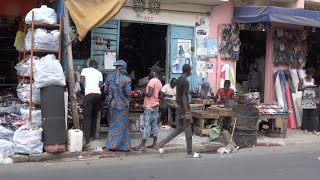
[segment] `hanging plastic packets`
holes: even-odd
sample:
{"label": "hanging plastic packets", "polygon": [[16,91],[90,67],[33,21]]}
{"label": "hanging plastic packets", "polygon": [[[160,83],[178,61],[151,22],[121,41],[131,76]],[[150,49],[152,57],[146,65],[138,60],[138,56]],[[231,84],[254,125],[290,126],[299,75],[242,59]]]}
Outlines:
{"label": "hanging plastic packets", "polygon": [[[32,113],[31,111],[32,117],[32,125],[36,127],[41,127],[42,125],[42,121],[41,110],[37,110],[34,108],[32,108]],[[20,109],[21,118],[23,119],[24,118],[28,119],[29,117],[29,106],[26,104],[25,104],[21,106]]]}
{"label": "hanging plastic packets", "polygon": [[42,132],[43,131],[42,128],[38,128],[28,129],[28,127],[27,125],[23,125],[16,131],[15,132],[13,137],[13,141],[15,145],[14,150],[16,153],[27,154],[41,154],[43,151]]}
{"label": "hanging plastic packets", "polygon": [[35,61],[34,66],[34,75],[35,85],[37,88],[41,88],[54,85],[63,86],[67,85],[66,84],[65,80],[65,76],[63,72],[63,69],[60,63],[53,54],[50,54],[40,59],[42,60],[38,61]]}
{"label": "hanging plastic packets", "polygon": [[[20,100],[24,102],[29,102],[30,98],[30,84],[28,84],[20,83],[17,88],[17,95]],[[32,88],[32,102],[35,103],[40,103],[40,89],[36,88],[36,87],[33,83]]]}

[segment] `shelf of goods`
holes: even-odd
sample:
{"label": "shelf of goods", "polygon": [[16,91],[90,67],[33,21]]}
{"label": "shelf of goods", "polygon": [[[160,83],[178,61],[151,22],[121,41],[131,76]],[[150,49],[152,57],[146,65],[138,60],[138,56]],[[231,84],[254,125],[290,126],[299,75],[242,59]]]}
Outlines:
{"label": "shelf of goods", "polygon": [[[39,54],[43,55],[50,54],[56,54],[58,55],[57,59],[61,62],[61,41],[62,23],[61,25],[62,20],[62,16],[60,14],[59,23],[60,24],[51,24],[41,23],[35,22],[34,12],[32,12],[32,20],[31,24],[25,24],[24,28],[24,32],[27,32],[27,28],[31,28],[31,49],[27,51],[28,50],[24,50],[23,60],[24,58],[25,60],[27,55],[30,55],[30,73],[29,77],[30,81],[29,100],[29,128],[32,128],[32,108],[33,104],[32,100],[33,72],[33,59],[35,54]],[[58,29],[60,33],[59,38],[59,45],[58,50],[52,50],[36,49],[34,48],[35,32],[35,28],[57,29]],[[25,78],[24,76],[21,78]]]}

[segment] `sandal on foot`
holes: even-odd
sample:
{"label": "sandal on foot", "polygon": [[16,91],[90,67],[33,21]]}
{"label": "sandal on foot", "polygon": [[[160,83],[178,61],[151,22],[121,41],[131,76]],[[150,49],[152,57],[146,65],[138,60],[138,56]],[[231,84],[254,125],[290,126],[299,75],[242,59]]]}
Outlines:
{"label": "sandal on foot", "polygon": [[134,151],[145,151],[145,147],[138,146],[131,149]]}
{"label": "sandal on foot", "polygon": [[154,145],[152,145],[146,147],[152,149],[156,147],[156,145],[152,144]]}

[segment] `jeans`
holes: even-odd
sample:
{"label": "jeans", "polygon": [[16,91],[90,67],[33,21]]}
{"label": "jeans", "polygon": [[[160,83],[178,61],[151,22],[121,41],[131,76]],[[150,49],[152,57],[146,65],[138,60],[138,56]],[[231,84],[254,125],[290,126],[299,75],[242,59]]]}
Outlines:
{"label": "jeans", "polygon": [[150,137],[151,127],[153,131],[153,137],[157,137],[158,135],[158,128],[157,124],[158,114],[158,108],[145,108],[144,111],[144,129],[142,139],[145,140]]}
{"label": "jeans", "polygon": [[193,134],[191,128],[191,120],[187,119],[185,119],[185,112],[183,108],[179,107],[177,107],[176,110],[178,125],[174,131],[170,134],[163,140],[158,144],[158,147],[162,148],[162,147],[174,138],[184,131],[185,133],[187,148],[187,154],[192,154],[192,136]]}

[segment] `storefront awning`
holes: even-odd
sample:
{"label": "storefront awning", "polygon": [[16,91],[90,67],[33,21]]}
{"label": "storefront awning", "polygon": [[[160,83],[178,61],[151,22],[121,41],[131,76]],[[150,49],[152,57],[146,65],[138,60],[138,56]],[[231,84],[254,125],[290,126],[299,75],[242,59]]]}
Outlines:
{"label": "storefront awning", "polygon": [[318,11],[311,11],[299,9],[292,9],[279,7],[261,6],[254,6],[252,7],[235,7],[233,17],[236,22],[241,23],[246,23],[269,22],[276,22],[292,24],[301,25],[305,26],[320,27],[320,12]]}
{"label": "storefront awning", "polygon": [[71,17],[76,26],[78,35],[78,39],[81,41],[92,28],[98,27],[102,25],[116,15],[121,9],[126,2],[126,0],[109,0],[105,1],[97,0],[66,0],[66,5],[69,11]]}

